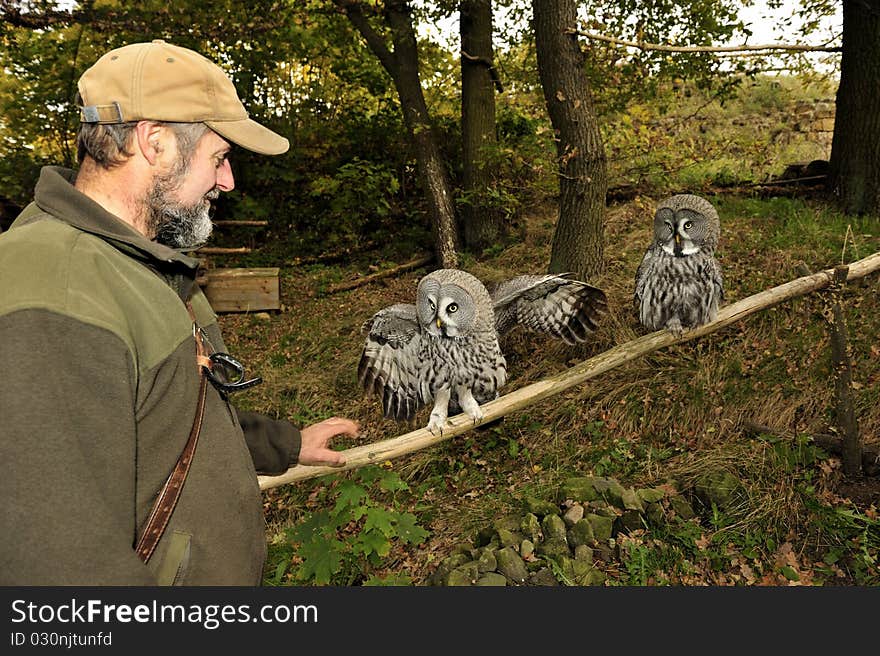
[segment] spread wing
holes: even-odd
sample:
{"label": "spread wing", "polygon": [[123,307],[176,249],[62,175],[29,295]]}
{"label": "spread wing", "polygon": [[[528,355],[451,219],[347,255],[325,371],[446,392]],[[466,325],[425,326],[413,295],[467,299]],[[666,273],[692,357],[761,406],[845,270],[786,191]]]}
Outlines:
{"label": "spread wing", "polygon": [[502,335],[518,324],[532,331],[550,334],[570,344],[584,341],[596,329],[601,318],[607,312],[607,301],[605,293],[600,289],[582,281],[570,278],[570,274],[547,274],[518,276],[502,283],[492,293],[498,333]]}
{"label": "spread wing", "polygon": [[379,311],[363,324],[362,329],[367,335],[358,367],[358,379],[365,392],[381,400],[384,417],[402,420],[412,419],[425,402],[420,393],[418,381],[420,334],[415,306],[410,304],[395,304]]}

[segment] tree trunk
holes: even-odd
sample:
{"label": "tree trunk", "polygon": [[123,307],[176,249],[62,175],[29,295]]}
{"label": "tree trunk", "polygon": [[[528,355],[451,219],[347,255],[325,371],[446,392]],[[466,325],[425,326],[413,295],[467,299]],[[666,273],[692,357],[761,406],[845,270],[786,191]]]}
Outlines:
{"label": "tree trunk", "polygon": [[405,0],[385,0],[383,16],[392,36],[393,52],[389,49],[385,41],[370,25],[359,2],[352,0],[333,0],[344,11],[393,80],[400,100],[405,122],[415,147],[418,170],[427,199],[435,243],[437,262],[444,268],[456,268],[458,264],[458,240],[452,196],[444,165],[431,124],[419,77],[417,43],[409,5]]}
{"label": "tree trunk", "polygon": [[880,214],[880,0],[843,0],[843,45],[840,78],[836,101],[836,114],[830,161],[830,187],[842,211],[849,214]]}
{"label": "tree trunk", "polygon": [[583,69],[583,56],[575,34],[568,31],[577,29],[575,0],[532,0],[538,70],[549,115],[557,141],[560,197],[558,220],[553,240],[549,272],[573,272],[583,281],[603,271],[605,200],[607,184],[605,151],[594,109],[588,80]]}
{"label": "tree trunk", "polygon": [[504,209],[491,202],[488,193],[494,182],[494,167],[487,149],[496,143],[495,122],[495,101],[493,79],[492,9],[490,0],[463,0],[460,5],[461,67],[461,118],[464,203],[461,208],[464,243],[470,251],[478,253],[498,240],[504,229]]}

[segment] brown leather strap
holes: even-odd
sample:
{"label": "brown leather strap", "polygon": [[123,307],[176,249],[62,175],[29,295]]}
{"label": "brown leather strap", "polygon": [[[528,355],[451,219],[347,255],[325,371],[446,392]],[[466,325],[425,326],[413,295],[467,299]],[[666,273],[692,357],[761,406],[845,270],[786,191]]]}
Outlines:
{"label": "brown leather strap", "polygon": [[136,552],[144,563],[148,562],[164,532],[178,500],[191,464],[201,430],[204,414],[208,381],[204,364],[207,360],[206,351],[191,305],[188,301],[186,305],[193,322],[197,351],[196,359],[200,374],[200,386],[195,418],[188,440],[173,470],[166,481],[155,503],[142,533],[135,548]]}

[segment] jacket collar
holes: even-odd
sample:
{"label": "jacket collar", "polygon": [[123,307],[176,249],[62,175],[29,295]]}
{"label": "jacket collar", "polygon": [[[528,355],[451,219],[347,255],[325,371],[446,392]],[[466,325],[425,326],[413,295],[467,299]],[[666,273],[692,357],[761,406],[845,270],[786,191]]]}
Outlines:
{"label": "jacket collar", "polygon": [[200,261],[181,252],[150,240],[74,187],[77,172],[62,167],[48,166],[42,168],[35,190],[35,203],[40,209],[56,218],[84,232],[96,235],[131,257],[141,260],[167,280],[183,298],[188,298]]}

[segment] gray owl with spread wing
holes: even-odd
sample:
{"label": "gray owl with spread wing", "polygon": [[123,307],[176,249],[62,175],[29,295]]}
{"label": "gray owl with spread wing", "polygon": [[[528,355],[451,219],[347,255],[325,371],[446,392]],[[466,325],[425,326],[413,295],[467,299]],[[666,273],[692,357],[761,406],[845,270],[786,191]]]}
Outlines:
{"label": "gray owl with spread wing", "polygon": [[450,410],[461,409],[477,423],[484,417],[479,405],[495,399],[507,379],[506,362],[499,345],[499,337],[517,325],[533,331],[547,333],[572,344],[583,341],[594,331],[607,308],[606,297],[603,291],[586,283],[556,274],[519,276],[501,283],[491,295],[482,283],[471,274],[458,269],[439,269],[423,277],[418,283],[416,304],[396,304],[378,311],[362,326],[367,335],[358,369],[358,378],[365,391],[380,398],[385,418],[411,420],[424,405],[434,402],[427,429],[433,433],[442,432]]}
{"label": "gray owl with spread wing", "polygon": [[636,272],[634,297],[635,307],[641,324],[649,330],[667,329],[676,335],[714,320],[724,296],[721,268],[714,255],[720,236],[720,224],[717,212],[708,201],[695,195],[682,194],[670,197],[659,204],[654,217],[654,240],[646,252]]}

